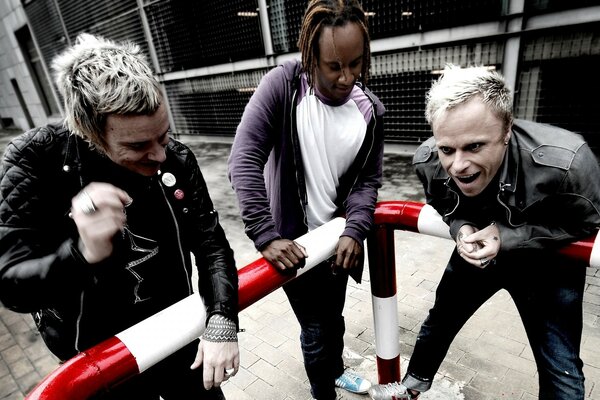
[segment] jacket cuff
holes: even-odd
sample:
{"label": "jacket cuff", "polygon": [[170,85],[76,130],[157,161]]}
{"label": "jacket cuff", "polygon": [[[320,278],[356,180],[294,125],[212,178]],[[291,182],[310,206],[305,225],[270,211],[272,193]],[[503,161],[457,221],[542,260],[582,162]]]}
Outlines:
{"label": "jacket cuff", "polygon": [[278,233],[274,232],[270,232],[264,234],[259,237],[254,241],[255,245],[255,247],[258,251],[262,251],[270,242],[283,238]]}
{"label": "jacket cuff", "polygon": [[[217,315],[221,315],[230,320],[234,322],[239,329],[239,322],[238,313],[235,311],[228,305],[220,303],[212,307],[208,307],[207,312],[206,321],[209,321],[213,316]],[[237,303],[237,298],[236,301]]]}
{"label": "jacket cuff", "polygon": [[469,221],[461,219],[456,219],[458,220],[454,220],[449,223],[449,232],[452,239],[456,242],[456,239],[459,231],[461,227],[465,225],[470,224]]}
{"label": "jacket cuff", "polygon": [[360,234],[360,232],[355,229],[351,228],[346,228],[340,236],[340,237],[345,236],[349,237],[353,239],[360,245],[364,248],[364,242],[365,238]]}

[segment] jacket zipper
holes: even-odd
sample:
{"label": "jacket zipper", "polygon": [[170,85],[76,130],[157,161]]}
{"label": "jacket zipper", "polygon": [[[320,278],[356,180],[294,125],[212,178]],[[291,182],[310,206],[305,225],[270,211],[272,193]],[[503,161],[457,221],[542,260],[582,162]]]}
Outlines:
{"label": "jacket zipper", "polygon": [[444,185],[448,188],[448,190],[454,194],[456,198],[456,203],[453,209],[444,215],[444,217],[447,217],[454,213],[458,207],[460,202],[460,197],[457,192],[453,190],[453,189],[450,185],[451,178],[448,178],[445,183]]}
{"label": "jacket zipper", "polygon": [[504,191],[506,187],[509,187],[513,185],[509,184],[500,183],[500,189],[498,194],[497,197],[498,202],[506,209],[507,217],[507,221],[509,225],[513,227],[517,227],[525,225],[525,223],[521,224],[516,224],[512,223],[511,219],[512,217],[512,213],[509,207],[501,200],[500,195]]}
{"label": "jacket zipper", "polygon": [[79,313],[77,319],[75,337],[75,341],[74,345],[75,349],[77,352],[81,352],[81,351],[79,347],[80,329],[81,320],[83,315],[83,308],[84,302],[85,292],[83,289],[80,295],[80,302]]}
{"label": "jacket zipper", "polygon": [[159,186],[161,189],[161,191],[170,211],[176,228],[177,240],[179,250],[183,268],[186,276],[186,280],[188,287],[188,294],[192,294],[193,292],[191,285],[191,278],[187,271],[186,266],[185,259],[181,242],[180,231],[178,223],[172,207],[168,199],[164,190],[163,186],[159,182]]}
{"label": "jacket zipper", "polygon": [[[509,207],[502,201],[500,195],[506,190],[504,189],[513,185],[501,183],[499,185],[499,191],[496,197],[499,204],[506,210],[507,216],[507,221],[510,226],[515,227],[523,226],[525,224],[515,224],[511,221],[512,217],[512,213]],[[455,195],[457,200],[454,208],[450,211],[443,216],[448,217],[458,208],[460,201],[460,197],[449,185],[450,179],[449,177],[445,184],[450,192],[451,192]]]}
{"label": "jacket zipper", "polygon": [[[298,91],[296,87],[293,92],[292,101],[292,105],[290,113],[290,135],[294,156],[295,172],[296,178],[298,183],[302,181],[299,176],[298,159],[297,148],[297,142],[294,138],[294,134],[296,131],[294,114],[296,109],[296,102]],[[308,225],[306,209],[307,199],[306,186],[303,191],[299,184],[298,184],[299,200],[300,204],[303,215],[303,221],[304,225],[308,230]],[[306,184],[304,181],[304,187]]]}

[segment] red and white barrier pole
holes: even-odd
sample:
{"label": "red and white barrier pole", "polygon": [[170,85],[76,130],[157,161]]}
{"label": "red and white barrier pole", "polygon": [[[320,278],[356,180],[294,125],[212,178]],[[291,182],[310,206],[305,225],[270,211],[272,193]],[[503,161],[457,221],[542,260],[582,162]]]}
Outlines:
{"label": "red and white barrier pole", "polygon": [[398,310],[396,290],[395,248],[394,241],[394,230],[389,228],[385,225],[376,225],[367,239],[372,298],[377,367],[379,383],[388,383],[400,380],[400,364],[398,318]]}
{"label": "red and white barrier pole", "polygon": [[[367,240],[371,283],[378,377],[380,384],[399,382],[401,378],[400,364],[396,275],[394,233],[396,229],[416,232],[433,236],[450,239],[449,229],[435,209],[428,205],[422,203],[406,201],[387,201],[378,203],[375,213],[375,227]],[[585,262],[594,267],[600,267],[600,232],[597,236],[573,243],[558,251],[572,258]]]}
{"label": "red and white barrier pole", "polygon": [[[142,372],[200,336],[205,329],[206,309],[199,295],[194,294],[84,352],[77,355],[51,373],[34,388],[26,398],[27,400],[42,399],[84,400],[106,388],[111,387]],[[240,311],[278,288],[284,283],[304,273],[333,255],[338,239],[345,227],[345,219],[337,218],[295,240],[305,247],[309,255],[305,266],[294,275],[281,274],[262,258],[246,266],[238,271],[239,281],[239,307]]]}
{"label": "red and white barrier pole", "polygon": [[[193,295],[69,360],[41,381],[25,399],[47,399],[84,400],[103,389],[113,386],[143,371],[201,335],[204,330],[205,308],[199,296]],[[404,201],[379,202],[375,212],[375,227],[367,240],[373,304],[379,384],[400,381],[400,365],[394,241],[394,230],[406,230],[449,239],[448,227],[432,207],[421,203]],[[262,258],[239,270],[239,307],[240,311],[275,290],[288,281],[307,271],[334,254],[335,245],[345,226],[345,219],[338,218],[296,240],[307,249],[310,256],[307,260],[306,266],[294,275],[283,275]],[[600,241],[597,236],[576,242],[561,249],[561,253],[595,267],[600,267]]]}
{"label": "red and white barrier pole", "polygon": [[439,219],[434,218],[437,212],[430,206],[415,202],[405,202],[390,201],[378,203],[375,213],[375,226],[367,239],[372,298],[378,378],[379,383],[383,384],[400,381],[400,363],[397,295],[394,232],[398,229],[427,233],[431,235],[449,238],[448,227]]}

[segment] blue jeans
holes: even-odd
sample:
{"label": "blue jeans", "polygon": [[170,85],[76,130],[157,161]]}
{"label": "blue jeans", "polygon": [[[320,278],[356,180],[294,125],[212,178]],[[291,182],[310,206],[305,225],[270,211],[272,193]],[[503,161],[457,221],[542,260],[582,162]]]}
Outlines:
{"label": "blue jeans", "polygon": [[345,323],[342,313],[344,308],[348,274],[341,272],[334,275],[328,263],[322,263],[303,275],[291,281],[283,286],[293,310],[300,324],[301,330],[300,339],[304,360],[305,369],[311,386],[311,395],[318,400],[328,400],[336,398],[335,387],[335,379],[343,373],[344,369],[342,354],[344,345],[343,338],[345,330]]}
{"label": "blue jeans", "polygon": [[515,251],[511,256],[498,257],[496,264],[481,270],[465,262],[455,251],[448,264],[436,292],[436,300],[421,328],[403,383],[409,388],[424,391],[430,388],[432,380],[457,333],[478,308],[500,289],[506,289],[512,297],[525,328],[537,365],[539,377],[539,399],[572,400],[584,399],[584,388],[583,363],[579,357],[582,328],[582,303],[585,281],[585,265],[567,259],[551,251],[530,251]]}

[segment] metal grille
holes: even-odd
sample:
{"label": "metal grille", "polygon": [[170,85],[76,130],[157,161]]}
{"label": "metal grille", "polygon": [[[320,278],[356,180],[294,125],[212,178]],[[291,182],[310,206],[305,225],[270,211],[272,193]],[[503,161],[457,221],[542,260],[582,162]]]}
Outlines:
{"label": "metal grille", "polygon": [[584,29],[578,26],[578,31],[564,29],[543,35],[526,37],[523,42],[523,59],[517,93],[515,97],[515,115],[518,117],[556,125],[583,135],[593,148],[600,148],[600,121],[597,117],[597,113],[600,108],[600,98],[593,94],[600,93],[600,81],[593,79],[600,61],[600,25],[593,24]]}
{"label": "metal grille", "polygon": [[[76,1],[66,0],[58,0],[57,2],[71,41],[81,32],[97,33],[110,34],[110,38],[121,39],[115,34],[117,30],[126,31],[120,21],[132,23],[132,20],[123,21],[122,15],[137,10],[137,0],[102,1],[94,0],[80,0]],[[139,20],[136,25],[141,26]],[[134,39],[132,36],[128,39]]]}
{"label": "metal grille", "polygon": [[[505,1],[501,0],[402,0],[387,2],[372,0],[364,0],[362,4],[365,11],[369,16],[369,30],[371,39],[376,39],[399,36],[404,34],[498,20],[502,14]],[[297,42],[301,21],[308,2],[297,0],[272,0],[269,7],[270,25],[273,38],[273,48],[276,53],[283,53],[297,51]]]}
{"label": "metal grille", "polygon": [[504,47],[502,43],[492,42],[484,42],[422,50],[408,51],[375,56],[372,61],[371,79],[368,85],[371,89],[381,100],[386,108],[385,123],[385,133],[387,142],[419,143],[430,137],[432,133],[430,128],[424,117],[425,107],[425,96],[433,81],[437,78],[447,62],[462,66],[475,65],[492,65],[497,67],[502,64]]}
{"label": "metal grille", "polygon": [[286,53],[298,51],[297,43],[302,19],[307,5],[307,1],[289,0],[271,0],[269,7],[269,19],[273,45],[273,49],[275,53]]}
{"label": "metal grille", "polygon": [[59,8],[70,38],[73,41],[79,33],[84,32],[100,35],[115,41],[129,40],[138,43],[148,58],[149,50],[136,0],[86,0],[74,2],[67,0],[59,0]]}
{"label": "metal grille", "polygon": [[598,6],[598,0],[571,0],[567,1],[563,0],[525,0],[525,11],[531,14],[536,14],[548,12],[553,12],[567,10],[581,7],[594,6]]}
{"label": "metal grille", "polygon": [[[600,65],[600,24],[587,24],[568,29],[552,30],[523,36],[515,103],[515,116],[551,123],[584,134],[591,144],[600,147],[600,119],[594,118],[599,107],[600,97],[587,95],[600,91],[592,66]],[[264,56],[264,49],[257,10],[257,0],[209,0],[201,2],[189,2],[182,0],[145,0],[144,10],[160,66],[158,72],[178,71]],[[424,118],[425,94],[446,61],[461,65],[480,64],[502,66],[504,46],[499,42],[484,42],[379,54],[373,57],[370,87],[382,100],[387,109],[385,130],[388,141],[419,143],[432,134]],[[131,39],[149,53],[137,0],[35,0],[22,3],[46,65],[81,32],[97,33],[115,40]],[[213,135],[233,135],[244,108],[265,70],[204,77],[165,83],[177,132]],[[397,36],[408,33],[496,20],[502,16],[507,3],[501,0],[400,0],[393,2],[363,0],[363,6],[370,16],[370,32],[373,39]],[[269,6],[270,23],[275,53],[297,52],[296,42],[307,0],[271,0]],[[541,13],[586,6],[597,5],[597,0],[526,0],[525,6],[528,13]]]}
{"label": "metal grille", "polygon": [[[100,35],[116,41],[129,40],[136,42],[149,58],[149,50],[138,9],[136,0],[88,0],[76,1],[60,0],[56,2],[49,0],[36,0],[26,5],[25,9],[39,45],[46,65],[50,66],[52,59],[74,40],[79,33],[85,32]],[[64,23],[66,32],[62,29],[61,18]],[[69,40],[64,36],[68,35]]]}
{"label": "metal grille", "polygon": [[170,103],[170,107],[173,115],[176,134],[195,134],[221,136],[233,136],[243,113],[244,108],[248,102],[254,90],[267,70],[256,70],[256,71],[175,81],[166,83],[166,88]]}
{"label": "metal grille", "polygon": [[61,23],[58,11],[53,2],[48,0],[39,0],[23,5],[29,20],[31,29],[35,37],[41,53],[42,58],[47,66],[51,66],[51,60],[68,44]]}
{"label": "metal grille", "polygon": [[362,2],[364,10],[373,14],[370,18],[370,34],[372,39],[376,39],[396,36],[404,34],[439,29],[463,25],[467,25],[495,20],[499,19],[502,14],[504,1],[500,0],[402,0],[390,2],[385,2],[374,0],[365,0]]}
{"label": "metal grille", "polygon": [[176,71],[264,56],[264,49],[261,33],[256,0],[238,0],[234,1],[214,0],[195,1],[181,0],[161,0],[145,7],[161,71],[166,72]]}

